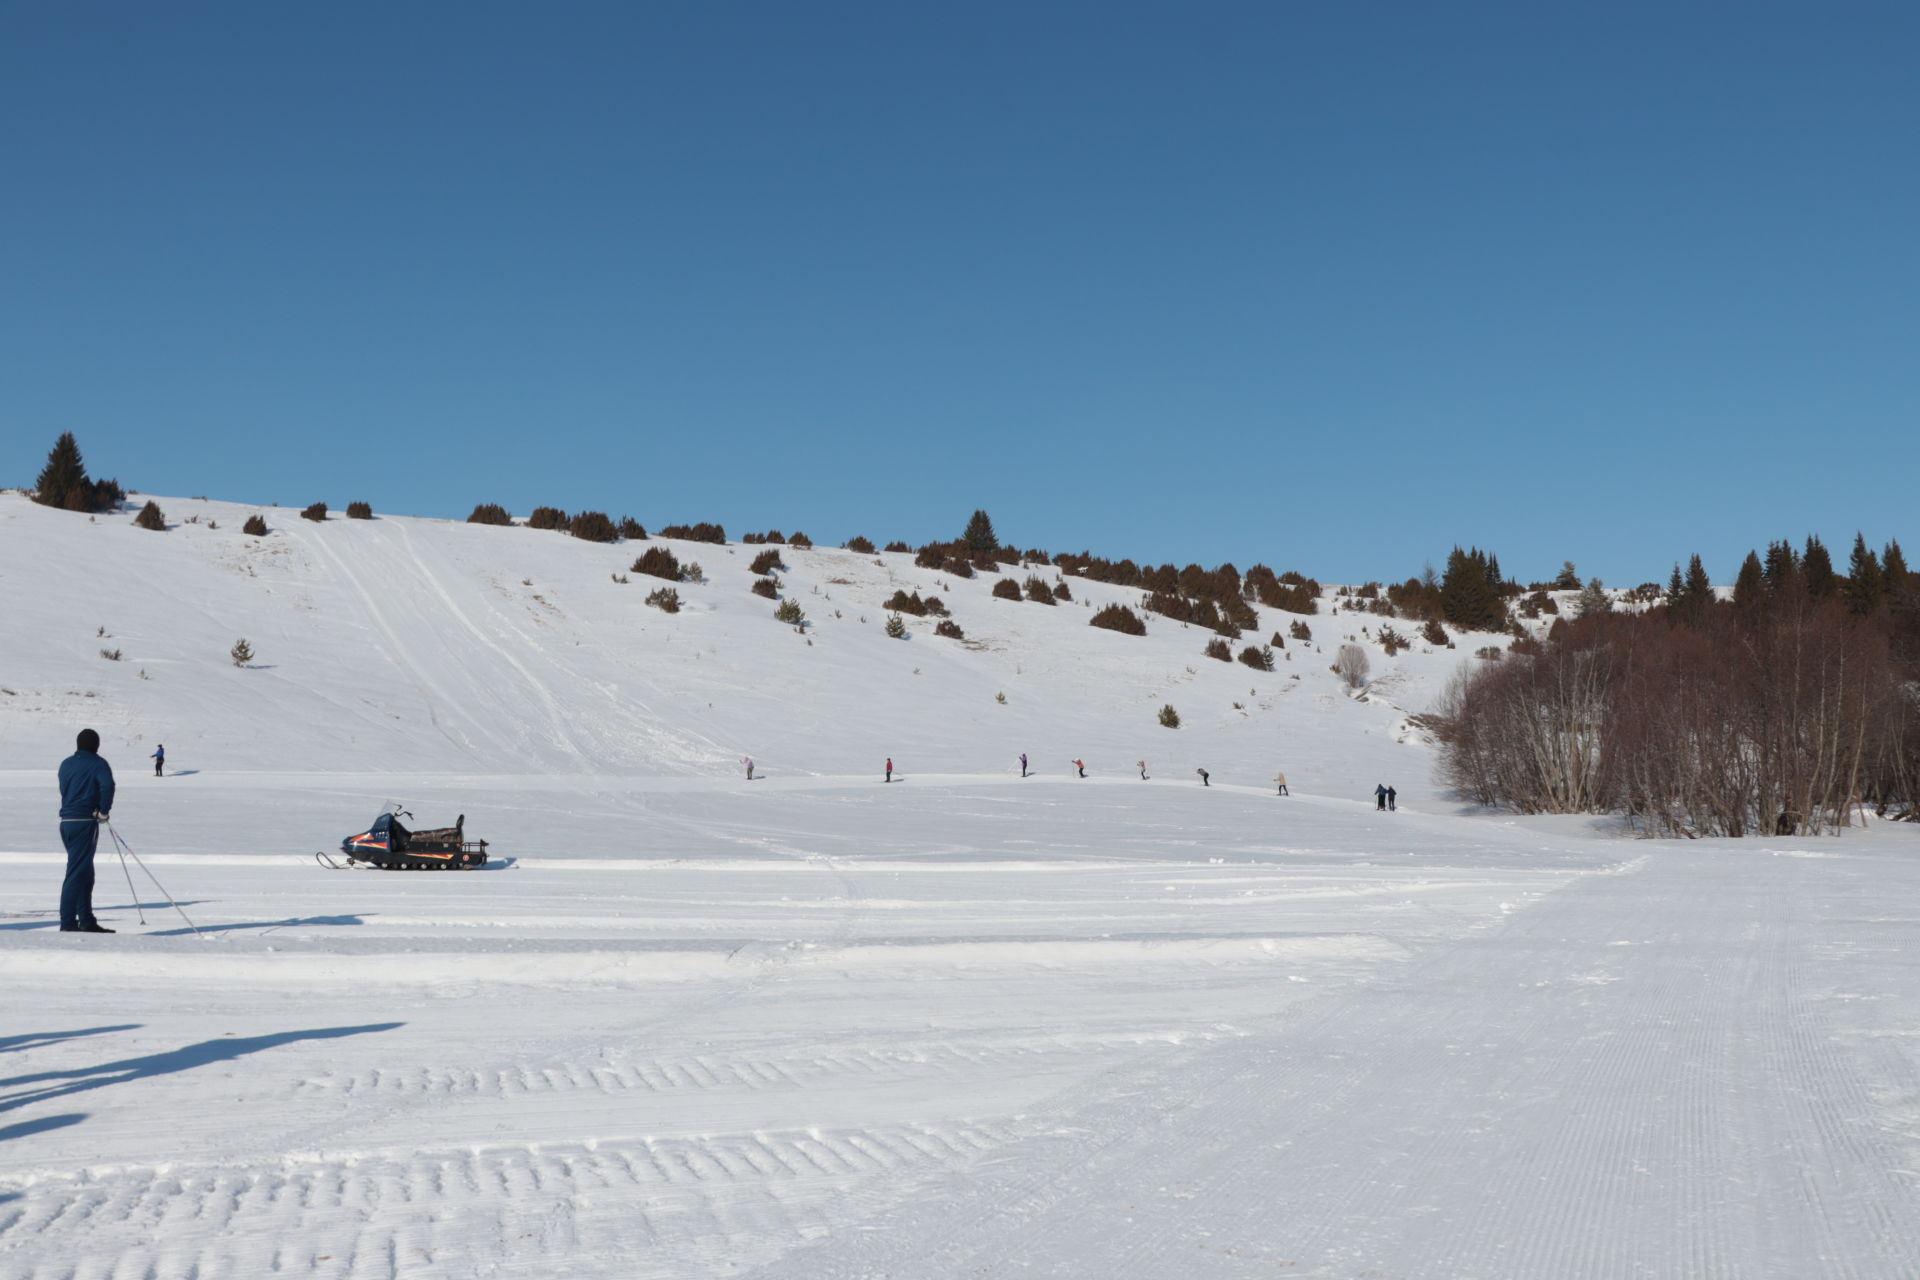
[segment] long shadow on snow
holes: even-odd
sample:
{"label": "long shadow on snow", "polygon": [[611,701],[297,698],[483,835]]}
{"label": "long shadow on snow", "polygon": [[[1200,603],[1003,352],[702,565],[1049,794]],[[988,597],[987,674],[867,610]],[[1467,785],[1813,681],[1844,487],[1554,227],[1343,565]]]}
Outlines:
{"label": "long shadow on snow", "polygon": [[406,1024],[399,1022],[382,1023],[287,1032],[251,1037],[228,1037],[191,1044],[175,1050],[100,1064],[96,1067],[33,1073],[0,1080],[0,1088],[67,1080],[41,1089],[28,1089],[0,1097],[1,1112],[115,1084],[202,1067],[303,1040],[328,1039],[391,1030]]}
{"label": "long shadow on snow", "polygon": [[[59,925],[57,910],[48,910],[43,912],[32,913],[44,918],[16,922],[0,923],[0,931],[20,931],[36,929],[57,929]],[[173,905],[163,900],[159,902],[148,902],[121,904],[99,904],[95,913],[132,910],[145,910],[158,911]],[[188,900],[179,902],[177,906],[184,907],[201,905],[206,900]]]}
{"label": "long shadow on snow", "polygon": [[343,914],[330,916],[314,916],[271,921],[216,925],[210,925],[199,929],[183,928],[150,931],[142,936],[153,937],[183,936],[197,932],[203,934],[256,929],[272,929],[302,925],[355,926],[364,924],[363,916]]}
{"label": "long shadow on snow", "polygon": [[79,1037],[139,1029],[142,1024],[114,1024],[68,1031],[41,1033],[27,1033],[0,1037],[0,1053],[24,1050]]}
{"label": "long shadow on snow", "polygon": [[[67,1127],[82,1122],[89,1113],[67,1113],[20,1122],[0,1128],[0,1142],[28,1136],[32,1134]],[[0,1203],[8,1197],[0,1196]]]}

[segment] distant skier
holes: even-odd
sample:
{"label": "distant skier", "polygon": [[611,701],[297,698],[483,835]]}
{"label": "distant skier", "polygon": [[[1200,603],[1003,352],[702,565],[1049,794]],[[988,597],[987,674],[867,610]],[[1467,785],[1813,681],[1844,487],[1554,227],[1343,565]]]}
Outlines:
{"label": "distant skier", "polygon": [[751,781],[754,776],[754,763],[751,757],[742,757],[742,762],[745,766],[746,772],[746,780]]}
{"label": "distant skier", "polygon": [[1021,771],[1021,778],[1028,776],[1028,758],[1027,754],[1023,752],[1019,756]]}
{"label": "distant skier", "polygon": [[1143,759],[1137,762],[1142,780],[1149,780],[1148,777],[1146,763]]}
{"label": "distant skier", "polygon": [[1394,812],[1397,808],[1397,790],[1389,785],[1386,792],[1387,809]]}
{"label": "distant skier", "polygon": [[1083,778],[1086,776],[1084,762],[1079,759],[1075,759],[1072,763],[1076,769],[1079,777]]}
{"label": "distant skier", "polygon": [[155,761],[155,777],[163,776],[165,752],[164,744],[157,744],[157,748],[152,757]]}
{"label": "distant skier", "polygon": [[1210,786],[1209,775],[1208,771],[1203,768],[1198,768],[1196,771],[1201,778],[1204,786]]}
{"label": "distant skier", "polygon": [[1277,791],[1277,795],[1290,795],[1285,773],[1281,772],[1276,775]]}
{"label": "distant skier", "polygon": [[89,728],[78,733],[75,753],[62,762],[57,773],[62,805],[59,812],[61,836],[67,852],[67,865],[60,898],[60,931],[113,933],[94,917],[91,898],[95,879],[93,866],[100,823],[108,817],[116,794],[111,766],[98,754],[100,742],[97,732]]}
{"label": "distant skier", "polygon": [[1376,807],[1378,811],[1385,811],[1387,807],[1387,798],[1388,794],[1387,789],[1383,783],[1376,786]]}
{"label": "distant skier", "polygon": [[890,783],[894,766],[890,756],[885,761],[885,782]]}

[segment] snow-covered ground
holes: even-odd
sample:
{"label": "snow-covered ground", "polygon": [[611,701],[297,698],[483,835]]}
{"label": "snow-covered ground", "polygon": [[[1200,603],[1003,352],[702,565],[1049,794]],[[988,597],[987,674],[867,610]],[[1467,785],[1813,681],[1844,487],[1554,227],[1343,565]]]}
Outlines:
{"label": "snow-covered ground", "polygon": [[[1464,811],[1434,788],[1431,750],[1406,723],[1485,636],[1373,660],[1376,685],[1358,702],[1326,670],[1334,644],[1377,618],[1320,614],[1271,675],[1202,657],[1205,634],[1150,617],[1144,639],[1089,629],[1090,608],[1138,594],[1075,580],[1072,605],[1012,604],[894,556],[788,550],[784,582],[813,623],[803,637],[747,590],[753,547],[667,544],[706,570],[674,617],[643,606],[650,579],[615,583],[642,547],[406,518],[312,524],[272,508],[265,540],[238,532],[251,507],[163,498],[169,533],[37,508],[9,493],[0,505],[0,1277],[768,1276],[1893,1277],[1920,1274],[1919,860],[1912,830],[1880,826],[1839,839],[1682,844],[1620,840],[1589,820],[1520,821]],[[95,902],[116,936],[57,934],[53,769],[82,725],[97,727],[121,781],[114,823],[195,926],[104,852]],[[366,825],[387,800],[492,841],[493,865],[460,875],[323,870],[310,856]],[[970,641],[885,637],[878,603],[897,586],[944,596]],[[1400,812],[1373,810],[1376,781],[1399,787]],[[171,776],[154,779],[147,753],[165,741]],[[226,654],[243,635],[258,655],[242,670]],[[1261,640],[1294,618],[1263,610]]]}

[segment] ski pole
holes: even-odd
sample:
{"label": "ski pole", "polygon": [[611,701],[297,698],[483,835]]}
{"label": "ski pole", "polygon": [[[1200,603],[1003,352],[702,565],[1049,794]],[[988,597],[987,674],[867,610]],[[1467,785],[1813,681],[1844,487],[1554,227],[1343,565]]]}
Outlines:
{"label": "ski pole", "polygon": [[118,842],[116,838],[117,851],[128,885],[130,898],[132,899],[139,917],[139,923],[144,927],[147,923],[144,918],[143,904],[139,902],[139,895],[134,886],[127,860],[126,854],[118,851]]}
{"label": "ski pole", "polygon": [[157,889],[197,936],[206,937],[191,920],[132,848],[119,834],[109,821],[108,828],[114,840],[126,854],[132,857],[135,864],[140,865],[144,874],[152,881]]}

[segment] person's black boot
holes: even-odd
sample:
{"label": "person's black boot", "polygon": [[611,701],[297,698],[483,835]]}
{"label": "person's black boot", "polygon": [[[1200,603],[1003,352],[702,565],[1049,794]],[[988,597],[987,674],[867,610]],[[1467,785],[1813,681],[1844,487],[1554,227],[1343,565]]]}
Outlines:
{"label": "person's black boot", "polygon": [[105,933],[109,934],[117,932],[100,924],[96,921],[82,926],[77,931],[92,933]]}

